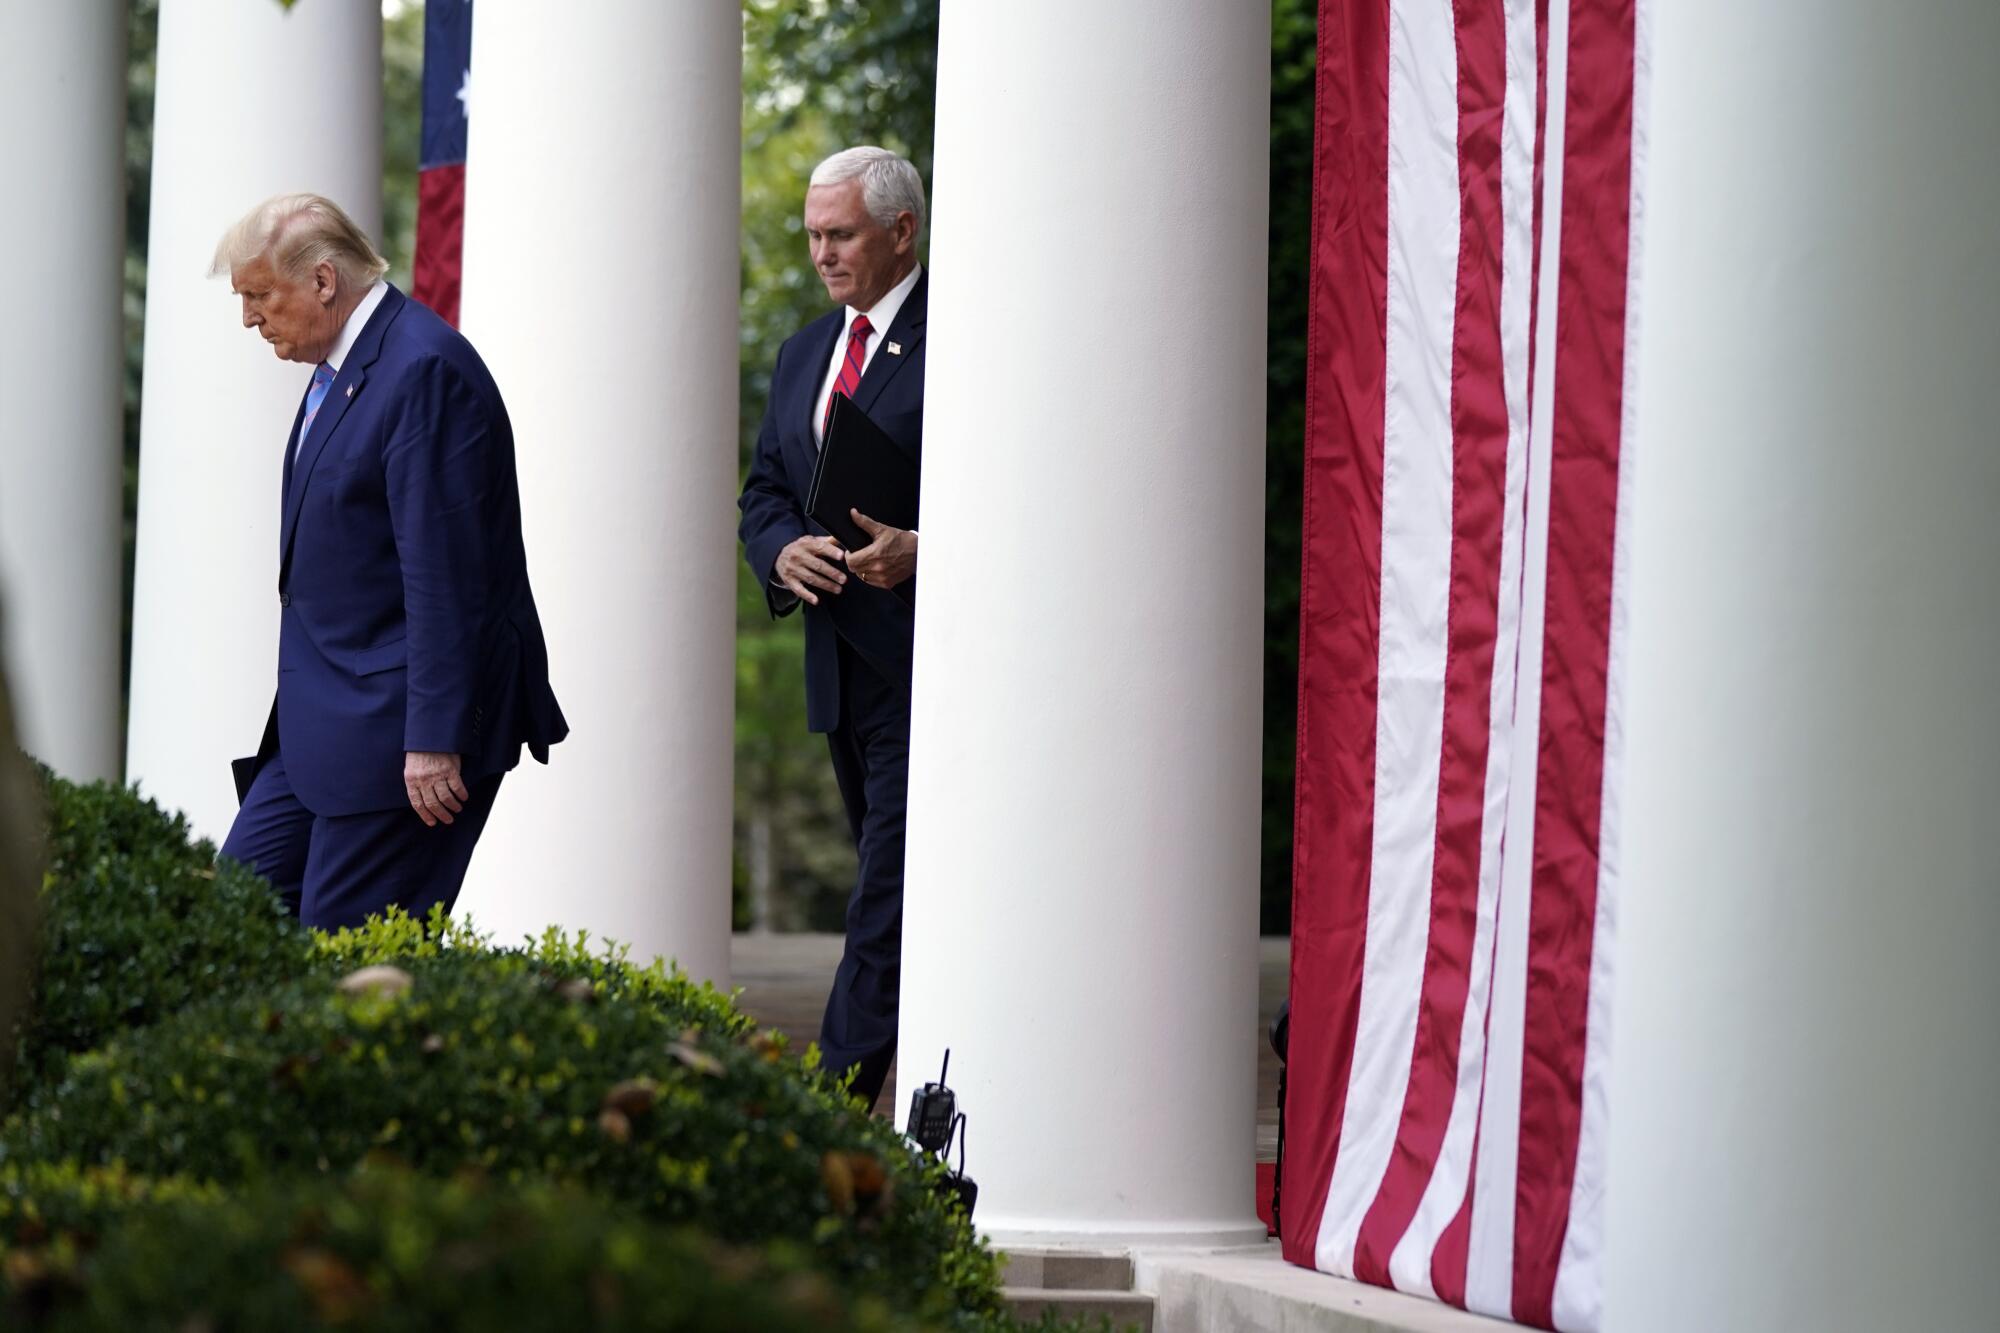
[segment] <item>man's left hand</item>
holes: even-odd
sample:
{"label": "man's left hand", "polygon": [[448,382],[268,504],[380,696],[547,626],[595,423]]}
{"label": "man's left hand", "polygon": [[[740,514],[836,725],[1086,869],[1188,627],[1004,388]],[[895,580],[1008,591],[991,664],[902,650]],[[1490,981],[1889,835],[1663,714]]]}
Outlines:
{"label": "man's left hand", "polygon": [[460,756],[456,754],[425,752],[407,752],[405,774],[406,791],[413,808],[427,826],[450,825],[469,799],[469,791],[462,778]]}
{"label": "man's left hand", "polygon": [[915,531],[899,529],[875,521],[855,509],[850,509],[851,518],[872,538],[868,546],[846,552],[847,567],[866,584],[881,589],[893,588],[911,577],[916,570],[918,535]]}

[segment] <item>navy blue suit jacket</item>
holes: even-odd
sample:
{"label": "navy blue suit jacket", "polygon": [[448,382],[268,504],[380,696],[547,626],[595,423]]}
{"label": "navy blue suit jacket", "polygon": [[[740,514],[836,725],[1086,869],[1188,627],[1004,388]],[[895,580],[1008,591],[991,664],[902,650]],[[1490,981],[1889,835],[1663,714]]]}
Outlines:
{"label": "navy blue suit jacket", "polygon": [[[776,559],[783,549],[802,534],[828,535],[804,516],[805,502],[817,457],[812,417],[846,318],[838,308],[805,327],[782,345],[773,371],[767,409],[741,498],[739,532],[750,568],[764,588],[774,616],[787,614],[802,603],[771,583]],[[909,695],[913,633],[913,609],[895,594],[851,578],[837,596],[821,595],[820,606],[805,605],[807,712],[810,731],[833,731],[840,721],[840,680],[836,633],[865,663]],[[924,344],[928,272],[920,277],[885,334],[852,398],[921,468]]]}
{"label": "navy blue suit jacket", "polygon": [[352,814],[407,806],[402,770],[406,751],[457,753],[467,781],[513,768],[525,743],[541,762],[568,730],[549,684],[546,644],[528,579],[511,426],[497,387],[469,342],[427,308],[391,287],[368,321],[329,389],[302,449],[297,446],[303,403],[287,444],[278,584],[281,607],[277,698],[258,761],[237,767],[240,787],[274,748],[281,749],[293,790],[318,815]]}

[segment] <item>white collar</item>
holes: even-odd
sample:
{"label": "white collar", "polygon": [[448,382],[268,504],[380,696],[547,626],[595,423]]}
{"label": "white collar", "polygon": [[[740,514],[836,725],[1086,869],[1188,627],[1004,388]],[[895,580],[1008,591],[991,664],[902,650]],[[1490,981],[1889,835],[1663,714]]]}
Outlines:
{"label": "white collar", "polygon": [[872,331],[877,335],[885,335],[923,273],[921,263],[917,265],[871,309],[864,312],[846,306],[843,332],[850,330],[855,319],[862,314],[867,315]]}
{"label": "white collar", "polygon": [[337,375],[373,313],[385,298],[388,290],[387,284],[378,280],[371,287],[348,317],[334,346],[325,360]]}

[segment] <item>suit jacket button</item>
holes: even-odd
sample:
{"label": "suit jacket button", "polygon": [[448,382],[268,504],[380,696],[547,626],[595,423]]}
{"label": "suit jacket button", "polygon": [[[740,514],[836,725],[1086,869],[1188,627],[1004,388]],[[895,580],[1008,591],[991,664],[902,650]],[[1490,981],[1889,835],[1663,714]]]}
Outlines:
{"label": "suit jacket button", "polygon": [[279,600],[281,607],[289,607],[290,603],[289,592],[279,592]]}

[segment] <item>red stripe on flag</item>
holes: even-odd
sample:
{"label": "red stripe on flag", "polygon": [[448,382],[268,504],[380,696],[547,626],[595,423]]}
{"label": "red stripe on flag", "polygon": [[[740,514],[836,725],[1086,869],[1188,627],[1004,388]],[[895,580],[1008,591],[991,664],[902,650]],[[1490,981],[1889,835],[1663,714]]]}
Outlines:
{"label": "red stripe on flag", "polygon": [[[1547,113],[1549,0],[1535,0],[1535,85],[1531,198],[1531,252],[1527,360],[1527,408],[1523,426],[1532,436],[1535,374],[1538,345],[1540,280],[1542,260]],[[1465,1194],[1459,1210],[1440,1236],[1432,1258],[1432,1283],[1440,1299],[1460,1308],[1465,1308],[1472,1205],[1478,1178],[1480,1147],[1483,1135],[1486,1086],[1492,1064],[1490,1056],[1482,1068],[1478,1115]],[[1491,1043],[1492,1007],[1490,1001],[1486,1018],[1486,1042]],[[1526,579],[1527,563],[1524,550],[1520,566],[1522,580]],[[1520,538],[1524,549],[1528,541],[1527,526],[1524,522]],[[1496,928],[1493,949],[1498,958],[1499,933]],[[1518,662],[1520,644],[1513,647]],[[1502,860],[1506,857],[1503,833]],[[1497,977],[1497,968],[1488,974]]]}
{"label": "red stripe on flag", "polygon": [[1475,1143],[1465,1196],[1458,1211],[1441,1234],[1434,1250],[1431,1272],[1433,1288],[1441,1301],[1465,1309],[1470,1228],[1473,1189],[1470,1182],[1476,1180],[1478,1158],[1476,1130]]}
{"label": "red stripe on flag", "polygon": [[1388,168],[1389,0],[1322,0],[1319,13],[1308,375],[1294,884],[1312,888],[1295,894],[1283,1252],[1294,1263],[1312,1266],[1344,1112],[1359,1008],[1373,829],[1385,398]]}
{"label": "red stripe on flag", "polygon": [[411,295],[456,327],[460,313],[465,165],[460,164],[430,168],[420,173],[416,242]]}
{"label": "red stripe on flag", "polygon": [[1458,156],[1461,214],[1452,356],[1452,530],[1443,727],[1428,941],[1410,1073],[1393,1153],[1357,1238],[1355,1272],[1363,1281],[1390,1286],[1389,1258],[1417,1210],[1436,1163],[1454,1099],[1475,937],[1489,744],[1509,429],[1500,328],[1502,245],[1502,132],[1506,79],[1506,27],[1503,0],[1455,0],[1458,81]]}
{"label": "red stripe on flag", "polygon": [[1514,1237],[1514,1315],[1522,1322],[1551,1326],[1553,1294],[1570,1207],[1580,1123],[1590,974],[1597,895],[1607,682],[1624,378],[1635,37],[1634,0],[1577,0],[1571,7],[1554,380],[1545,645]]}
{"label": "red stripe on flag", "polygon": [[1536,85],[1532,203],[1532,256],[1528,361],[1528,380],[1530,387],[1530,428],[1532,424],[1533,389],[1538,339],[1534,334],[1539,328],[1539,283],[1542,259],[1544,202],[1544,181],[1547,127],[1547,94],[1549,18],[1549,0],[1536,0]]}

